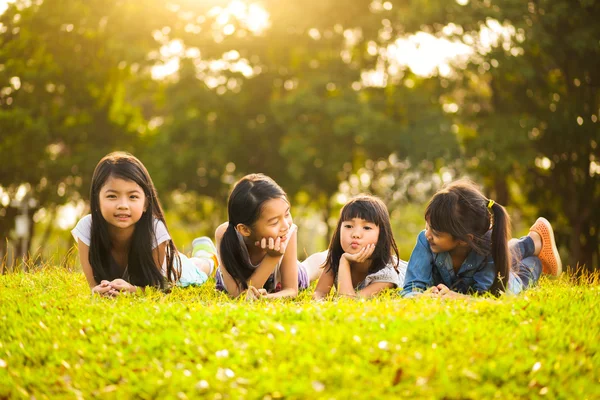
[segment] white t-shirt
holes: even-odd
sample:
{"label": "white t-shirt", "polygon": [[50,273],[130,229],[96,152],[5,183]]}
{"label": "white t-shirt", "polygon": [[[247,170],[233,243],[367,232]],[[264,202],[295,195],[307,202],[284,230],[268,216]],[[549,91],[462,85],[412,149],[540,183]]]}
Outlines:
{"label": "white t-shirt", "polygon": [[[75,240],[79,239],[80,240],[89,247],[91,240],[91,233],[92,217],[90,213],[82,218],[80,220],[75,227],[71,232]],[[155,218],[154,221],[154,226],[156,241],[153,245],[153,249],[162,243],[166,241],[171,239],[171,238],[163,222]]]}
{"label": "white t-shirt", "polygon": [[[203,271],[199,270],[191,260],[183,254],[179,253],[179,257],[175,258],[173,264],[174,268],[178,268],[179,261],[181,261],[181,274],[177,283],[179,286],[200,285],[206,281],[208,277]],[[89,247],[91,240],[91,232],[92,216],[88,214],[80,220],[71,232],[77,242],[77,238]],[[153,246],[153,249],[171,238],[163,222],[155,218],[154,221],[154,228],[156,241]],[[166,257],[163,262],[161,270],[162,274],[166,276]],[[126,268],[123,274],[123,279],[129,280]],[[119,268],[113,260],[111,261],[116,265],[110,268]]]}

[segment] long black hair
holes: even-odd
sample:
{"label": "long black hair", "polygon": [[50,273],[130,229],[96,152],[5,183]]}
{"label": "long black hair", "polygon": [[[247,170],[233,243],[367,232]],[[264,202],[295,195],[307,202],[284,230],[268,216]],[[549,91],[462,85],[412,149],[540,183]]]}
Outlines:
{"label": "long black hair", "polygon": [[371,257],[371,264],[369,268],[369,274],[374,273],[382,269],[387,265],[393,263],[393,254],[396,258],[394,267],[397,268],[399,263],[399,252],[392,232],[388,209],[378,197],[364,194],[355,197],[348,201],[342,208],[337,226],[331,240],[328,251],[328,255],[325,264],[329,266],[327,271],[332,270],[336,278],[338,274],[340,259],[344,253],[341,243],[341,226],[344,221],[350,221],[354,218],[359,218],[374,224],[379,227],[379,235],[375,249]]}
{"label": "long black hair", "polygon": [[[121,152],[113,152],[102,158],[95,168],[92,179],[90,197],[90,203],[92,220],[89,259],[96,282],[120,278],[109,273],[111,242],[108,229],[108,224],[102,215],[100,209],[100,191],[108,179],[112,177],[134,182],[141,187],[144,192],[147,209],[136,224],[129,249],[127,270],[130,283],[137,286],[153,286],[165,289],[167,284],[159,266],[156,265],[153,255],[153,246],[156,242],[154,225],[156,219],[162,221],[166,229],[166,221],[154,185],[146,168],[138,159],[129,153]],[[174,258],[179,256],[172,240],[169,239],[166,250],[166,279],[171,283],[177,280],[180,275],[180,261],[178,269],[174,268]]]}
{"label": "long black hair", "polygon": [[237,231],[236,226],[241,223],[252,229],[259,218],[264,204],[268,200],[280,198],[289,203],[285,191],[273,180],[264,174],[250,174],[239,180],[235,185],[229,197],[228,204],[228,213],[229,223],[220,243],[220,253],[222,264],[237,284],[240,291],[248,288],[247,281],[252,274],[254,270],[243,236]]}
{"label": "long black hair", "polygon": [[[430,201],[426,209],[425,218],[431,228],[437,231],[449,233],[455,239],[464,241],[478,254],[492,257],[497,271],[495,279],[490,289],[493,294],[498,295],[507,288],[511,263],[511,255],[508,248],[508,243],[511,234],[510,219],[504,207],[486,198],[472,181],[463,179],[451,183],[436,193]],[[491,229],[491,242],[486,234]]]}

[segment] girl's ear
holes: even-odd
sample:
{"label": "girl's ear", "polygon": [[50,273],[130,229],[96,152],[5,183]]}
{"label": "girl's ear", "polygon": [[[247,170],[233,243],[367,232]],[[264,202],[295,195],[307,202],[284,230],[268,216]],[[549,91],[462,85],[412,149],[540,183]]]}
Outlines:
{"label": "girl's ear", "polygon": [[[462,246],[466,246],[469,244],[465,241],[461,240],[459,240],[459,244]],[[469,241],[473,242],[474,236],[471,234],[467,234],[467,236],[469,239]]]}
{"label": "girl's ear", "polygon": [[246,237],[249,237],[251,234],[252,233],[250,227],[246,226],[248,225],[243,224],[239,223],[241,224],[236,225],[236,230],[241,234]]}

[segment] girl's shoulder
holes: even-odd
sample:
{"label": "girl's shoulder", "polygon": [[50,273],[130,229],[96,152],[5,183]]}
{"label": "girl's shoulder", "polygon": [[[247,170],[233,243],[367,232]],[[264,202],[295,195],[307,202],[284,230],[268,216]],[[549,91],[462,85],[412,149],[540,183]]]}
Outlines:
{"label": "girl's shoulder", "polygon": [[226,221],[219,225],[215,231],[215,239],[220,240],[223,236],[228,227],[229,223],[230,222]]}
{"label": "girl's shoulder", "polygon": [[73,228],[71,232],[76,242],[78,239],[89,247],[91,240],[91,234],[92,218],[91,214],[87,214],[79,220],[75,227]]}
{"label": "girl's shoulder", "polygon": [[426,236],[426,230],[422,230],[418,235],[417,240],[418,243],[429,246],[429,243]]}
{"label": "girl's shoulder", "polygon": [[404,270],[406,270],[408,263],[407,261],[398,258],[394,255],[393,254],[391,263],[385,266],[387,267],[384,268],[391,268],[397,271]]}
{"label": "girl's shoulder", "polygon": [[296,224],[292,224],[289,229],[288,234],[291,234],[298,230],[298,226]]}

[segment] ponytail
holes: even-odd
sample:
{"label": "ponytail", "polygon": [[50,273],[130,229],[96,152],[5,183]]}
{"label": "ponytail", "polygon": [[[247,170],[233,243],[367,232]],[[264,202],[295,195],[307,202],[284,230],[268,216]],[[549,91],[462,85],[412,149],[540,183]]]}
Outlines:
{"label": "ponytail", "polygon": [[233,224],[229,223],[222,237],[219,250],[221,257],[221,264],[235,281],[240,291],[246,290],[248,287],[247,281],[253,272],[254,268],[250,261],[249,253],[241,235],[235,228]]}
{"label": "ponytail", "polygon": [[511,255],[508,246],[508,242],[511,236],[510,221],[509,217],[504,207],[490,200],[488,204],[490,204],[489,208],[492,215],[491,255],[494,261],[496,268],[496,275],[494,281],[490,290],[494,295],[498,295],[502,292],[507,290],[511,263]]}
{"label": "ponytail", "polygon": [[222,237],[219,251],[221,256],[222,265],[235,281],[239,289],[244,290],[248,288],[247,281],[255,269],[250,260],[249,252],[243,237],[236,229],[237,224],[242,224],[251,229],[259,218],[264,203],[272,199],[278,198],[288,202],[286,194],[280,186],[270,178],[262,174],[250,174],[239,180],[235,185],[228,199],[228,212],[229,222],[227,228]]}
{"label": "ponytail", "polygon": [[[450,233],[454,238],[465,241],[473,251],[483,256],[489,256],[493,259],[496,270],[494,281],[488,290],[495,295],[499,295],[508,288],[509,275],[511,266],[511,254],[508,248],[508,243],[511,234],[510,219],[504,207],[485,197],[473,182],[466,180],[460,180],[453,182],[436,193],[428,204],[425,214],[425,218],[433,230]],[[491,240],[489,234],[491,229]]]}

